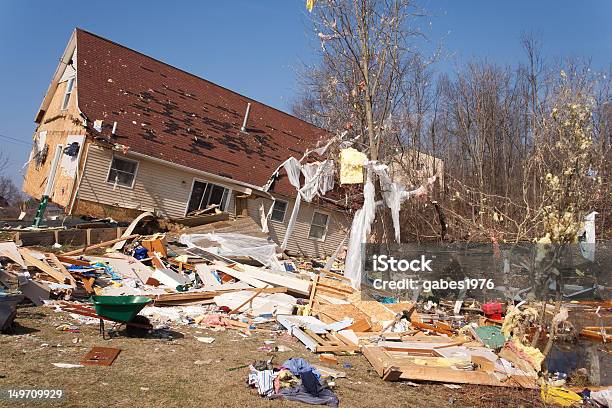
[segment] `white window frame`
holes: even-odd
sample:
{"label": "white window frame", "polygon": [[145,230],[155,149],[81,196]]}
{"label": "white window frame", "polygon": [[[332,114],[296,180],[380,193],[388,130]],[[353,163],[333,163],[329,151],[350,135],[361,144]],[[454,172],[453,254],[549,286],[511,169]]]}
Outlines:
{"label": "white window frame", "polygon": [[[275,199],[275,200],[272,205],[272,209],[270,213],[270,221],[280,223],[284,223],[285,219],[286,219],[286,215],[289,208],[288,202],[284,200]],[[277,202],[284,203],[285,205],[285,209],[283,212],[283,216],[282,220],[276,220],[272,218],[272,216],[274,212],[274,206]]]}
{"label": "white window frame", "polygon": [[220,208],[221,211],[227,211],[227,208],[229,205],[233,191],[231,188],[225,185],[221,184],[208,180],[194,177],[192,180],[192,184],[186,201],[184,214],[187,216],[189,208],[189,202],[191,198],[196,181],[203,183],[215,185],[226,189],[227,193],[225,199]]}
{"label": "white window frame", "polygon": [[[329,221],[330,223],[331,216],[328,212],[316,210],[314,210],[312,216],[310,225],[309,229],[308,238],[315,241],[324,242],[326,238],[329,226]],[[317,214],[318,213],[327,216],[326,221],[324,232],[323,236],[320,238],[312,237],[311,234],[311,230],[313,225],[315,214]],[[322,226],[320,225],[316,225],[320,227]]]}
{"label": "white window frame", "polygon": [[67,80],[66,88],[62,101],[61,111],[69,109],[68,108],[69,103],[72,92],[73,94],[74,87],[74,83],[76,79],[75,75]]}
{"label": "white window frame", "polygon": [[[107,173],[106,179],[106,183],[117,187],[124,188],[133,189],[138,172],[139,168],[139,161],[131,159],[121,156],[113,155],[111,159]],[[134,163],[136,163],[136,167],[134,171],[134,176],[132,182],[130,186],[126,186],[115,182],[116,181],[109,181],[110,173],[112,169],[112,165],[115,159],[122,160]]]}

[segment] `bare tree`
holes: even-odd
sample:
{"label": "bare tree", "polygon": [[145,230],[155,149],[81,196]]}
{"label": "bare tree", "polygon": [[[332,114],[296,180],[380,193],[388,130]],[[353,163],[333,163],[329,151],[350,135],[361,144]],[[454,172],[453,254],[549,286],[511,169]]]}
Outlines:
{"label": "bare tree", "polygon": [[316,3],[313,13],[313,25],[321,41],[320,62],[316,67],[307,67],[303,76],[305,91],[293,109],[295,114],[333,132],[348,130],[356,139],[354,147],[367,153],[371,160],[381,160],[381,143],[391,138],[399,138],[402,134],[399,119],[407,113],[403,108],[410,90],[409,77],[415,70],[425,64],[414,44],[424,38],[415,23],[416,17],[424,16],[410,0],[323,0]]}
{"label": "bare tree", "polygon": [[0,153],[0,207],[7,206],[17,205],[22,199],[22,194],[18,187],[15,184],[12,179],[5,174],[9,164],[9,158],[4,153]]}

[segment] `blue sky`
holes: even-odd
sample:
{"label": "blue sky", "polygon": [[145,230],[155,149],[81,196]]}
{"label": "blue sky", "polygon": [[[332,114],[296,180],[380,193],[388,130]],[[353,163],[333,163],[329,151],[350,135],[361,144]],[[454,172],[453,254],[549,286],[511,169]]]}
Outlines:
{"label": "blue sky", "polygon": [[[73,28],[78,26],[283,110],[288,110],[299,86],[296,78],[303,61],[312,61],[317,42],[308,26],[308,16],[302,0],[164,1],[52,1],[0,0],[0,149],[10,155],[9,175],[20,184],[19,170],[28,157],[34,124],[33,119]],[[438,63],[438,69],[450,71],[459,63],[473,57],[484,58],[500,64],[512,63],[523,57],[519,40],[522,32],[534,32],[542,41],[546,57],[552,60],[565,56],[590,57],[595,67],[608,67],[612,62],[612,0],[598,0],[574,2],[563,0],[516,0],[512,1],[460,0],[427,0],[420,2],[432,16],[421,21],[431,42],[430,47],[442,40],[446,58]]]}

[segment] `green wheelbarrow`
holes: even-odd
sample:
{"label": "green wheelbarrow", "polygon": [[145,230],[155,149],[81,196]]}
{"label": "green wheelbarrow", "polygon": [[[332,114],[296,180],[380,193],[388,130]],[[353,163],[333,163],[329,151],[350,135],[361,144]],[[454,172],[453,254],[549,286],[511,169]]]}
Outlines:
{"label": "green wheelbarrow", "polygon": [[130,337],[144,337],[152,328],[149,319],[144,316],[138,315],[143,308],[152,301],[150,298],[142,296],[92,296],[91,300],[93,308],[81,305],[68,304],[62,305],[62,309],[71,312],[100,319],[100,332],[105,340],[106,334],[104,323],[106,321],[111,321],[115,323],[113,329],[124,324],[126,325],[126,334]]}

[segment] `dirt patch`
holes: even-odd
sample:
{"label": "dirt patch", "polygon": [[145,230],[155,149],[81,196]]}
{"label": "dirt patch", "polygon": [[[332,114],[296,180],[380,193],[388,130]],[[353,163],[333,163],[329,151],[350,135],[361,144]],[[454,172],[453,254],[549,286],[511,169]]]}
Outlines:
{"label": "dirt patch", "polygon": [[[80,325],[64,313],[57,313],[47,308],[20,307],[17,314],[18,331],[12,335],[0,335],[0,388],[64,389],[66,399],[44,406],[81,407],[137,406],[190,407],[302,407],[307,405],[294,402],[277,400],[271,401],[261,398],[245,384],[247,368],[230,369],[274,356],[274,362],[279,364],[288,358],[298,356],[316,364],[319,359],[294,339],[287,336],[273,337],[268,332],[258,332],[245,339],[235,331],[214,332],[210,330],[184,326],[176,328],[172,339],[153,338],[135,339],[121,336],[105,342],[99,334],[97,325]],[[439,384],[422,384],[416,388],[403,382],[393,383],[382,381],[362,355],[340,356],[337,368],[347,373],[347,378],[337,379],[335,390],[343,407],[455,407],[542,406],[537,391],[473,386],[464,386],[454,391]],[[56,368],[51,364],[59,362],[77,364],[92,346],[115,347],[123,350],[111,367],[88,366],[70,369]],[[270,338],[294,351],[270,354],[257,349]],[[61,332],[55,328],[64,323],[79,325],[81,333]],[[26,402],[12,402],[0,401],[0,406],[32,406]],[[196,341],[195,336],[215,337],[212,345]],[[350,368],[343,368],[344,363],[350,364]]]}

